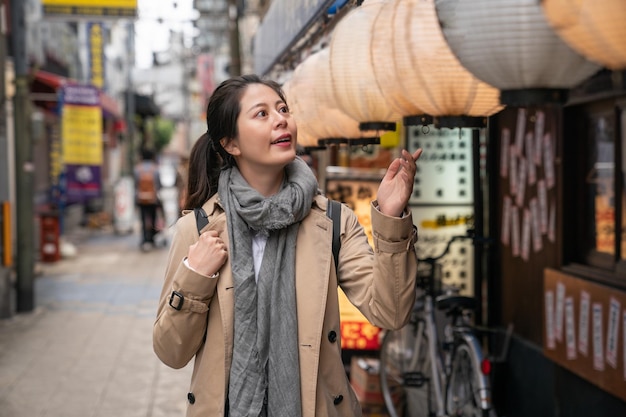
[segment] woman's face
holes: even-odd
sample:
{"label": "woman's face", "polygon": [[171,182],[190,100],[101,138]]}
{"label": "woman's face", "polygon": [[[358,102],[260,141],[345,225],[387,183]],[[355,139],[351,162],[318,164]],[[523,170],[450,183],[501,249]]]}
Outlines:
{"label": "woman's face", "polygon": [[237,121],[238,137],[222,144],[226,150],[233,155],[242,174],[249,173],[260,173],[273,168],[280,170],[294,159],[296,154],[296,146],[297,128],[286,104],[273,89],[263,84],[250,84],[243,93],[240,103],[240,113]]}

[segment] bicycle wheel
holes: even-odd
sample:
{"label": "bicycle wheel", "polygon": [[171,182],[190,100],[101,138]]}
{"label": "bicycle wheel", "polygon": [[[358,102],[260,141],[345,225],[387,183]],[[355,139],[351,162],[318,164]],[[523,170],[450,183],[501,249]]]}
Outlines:
{"label": "bicycle wheel", "polygon": [[380,351],[380,368],[381,388],[387,410],[390,417],[426,417],[432,414],[430,410],[434,410],[434,402],[431,398],[430,378],[431,374],[431,363],[428,351],[428,341],[423,320],[415,323],[411,323],[396,331],[388,331],[383,340]]}
{"label": "bicycle wheel", "polygon": [[454,351],[451,371],[447,385],[446,400],[446,407],[449,417],[487,417],[489,414],[489,386],[486,377],[481,373],[480,366],[480,354],[476,347],[472,348],[464,340],[456,345]]}

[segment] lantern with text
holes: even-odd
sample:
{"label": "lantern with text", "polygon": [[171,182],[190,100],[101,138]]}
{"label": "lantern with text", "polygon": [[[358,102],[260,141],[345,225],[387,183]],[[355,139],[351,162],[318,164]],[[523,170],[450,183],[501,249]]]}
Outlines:
{"label": "lantern with text", "polygon": [[603,65],[612,70],[626,69],[626,0],[603,0],[599,1],[581,0],[542,0],[542,7],[549,23],[563,40],[575,50],[590,60]]}
{"label": "lantern with text", "polygon": [[463,66],[478,78],[501,90],[500,102],[507,105],[520,106],[550,103],[561,104],[566,101],[568,91],[598,71],[600,67],[581,56],[560,39],[548,24],[538,0],[435,0],[436,9],[442,30],[448,44]]}

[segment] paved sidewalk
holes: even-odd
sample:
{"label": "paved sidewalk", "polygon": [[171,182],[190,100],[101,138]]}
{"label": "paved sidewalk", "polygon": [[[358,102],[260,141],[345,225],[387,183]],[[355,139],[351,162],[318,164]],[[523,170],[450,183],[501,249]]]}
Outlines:
{"label": "paved sidewalk", "polygon": [[149,252],[140,252],[138,234],[117,236],[111,232],[94,231],[77,243],[77,257],[38,267],[42,272],[35,280],[35,312],[17,314],[12,318],[0,321],[0,417],[157,417],[184,416],[187,392],[191,375],[191,364],[181,370],[169,369],[156,358],[152,348],[152,331],[167,255],[167,248],[158,248]]}

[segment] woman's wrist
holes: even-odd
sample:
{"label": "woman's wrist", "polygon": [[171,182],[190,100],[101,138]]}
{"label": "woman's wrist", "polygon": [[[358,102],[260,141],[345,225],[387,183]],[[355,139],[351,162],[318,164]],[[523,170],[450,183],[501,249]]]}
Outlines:
{"label": "woman's wrist", "polygon": [[373,203],[374,207],[381,213],[384,215],[391,217],[402,218],[406,216],[406,208],[402,209],[399,214],[394,214],[386,213],[388,212],[382,210],[378,200],[374,200]]}
{"label": "woman's wrist", "polygon": [[210,278],[215,278],[219,277],[219,270],[213,274],[206,274],[199,271],[194,268],[190,265],[187,257],[185,257],[183,261],[184,265],[189,269],[194,272],[205,277]]}

